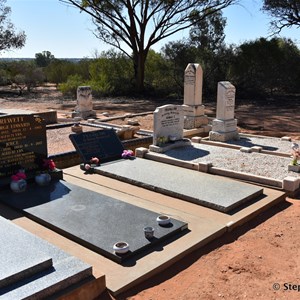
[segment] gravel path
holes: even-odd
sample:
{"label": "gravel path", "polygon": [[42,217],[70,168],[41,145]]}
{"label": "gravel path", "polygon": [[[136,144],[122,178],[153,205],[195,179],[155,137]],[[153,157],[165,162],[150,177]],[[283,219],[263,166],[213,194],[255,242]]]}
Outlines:
{"label": "gravel path", "polygon": [[[240,172],[262,176],[279,180],[282,180],[288,176],[300,177],[300,174],[288,171],[288,166],[291,160],[290,158],[253,152],[251,153],[244,153],[238,150],[210,145],[201,144],[193,144],[193,147],[187,147],[170,150],[163,154],[157,155],[167,156],[186,161],[195,162],[211,162],[214,167]],[[234,144],[243,147],[261,146],[263,149],[276,152],[290,153],[292,142],[279,139],[281,138],[261,137],[256,137],[248,136],[239,140],[227,142],[229,144]],[[52,155],[70,151],[76,151],[68,136],[72,133],[71,126],[57,129],[47,130],[48,155]],[[93,131],[99,129],[87,126],[84,126],[84,131]]]}
{"label": "gravel path", "polygon": [[[259,146],[266,150],[270,151],[287,153],[291,153],[291,149],[292,143],[291,141],[281,140],[280,138],[270,137],[258,137],[246,136],[242,136],[240,139],[235,141],[233,140],[226,142],[227,144],[238,145],[242,147],[248,147]],[[300,142],[298,141],[294,141],[298,143]]]}
{"label": "gravel path", "polygon": [[221,147],[213,146],[202,144],[194,144],[191,146],[170,150],[160,155],[173,158],[197,163],[200,162],[211,162],[214,167],[240,172],[248,173],[275,179],[282,180],[288,176],[300,177],[298,173],[288,171],[288,166],[291,161],[290,158],[276,156],[253,152],[251,153],[244,153],[237,150]]}

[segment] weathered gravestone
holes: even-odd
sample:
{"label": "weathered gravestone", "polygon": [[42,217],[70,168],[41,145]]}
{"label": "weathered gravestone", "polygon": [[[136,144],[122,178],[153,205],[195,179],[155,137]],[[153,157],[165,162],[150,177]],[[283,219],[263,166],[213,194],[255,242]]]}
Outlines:
{"label": "weathered gravestone", "polygon": [[75,117],[80,117],[84,119],[86,119],[92,117],[96,117],[96,113],[93,109],[92,96],[92,91],[90,87],[88,86],[79,86],[77,89],[77,106],[75,107],[75,111],[72,115],[73,119]]}
{"label": "weathered gravestone", "polygon": [[46,129],[44,120],[38,116],[32,115],[23,115],[10,115],[0,116],[0,172],[1,186],[6,184],[12,174],[20,169],[25,169],[26,172],[33,173],[40,168],[40,163],[42,160],[47,158],[47,152]]}
{"label": "weathered gravestone", "polygon": [[236,93],[235,87],[228,81],[218,82],[217,103],[217,108],[216,119],[213,120],[212,125],[212,130],[209,135],[209,140],[220,141],[225,141],[233,139],[239,139],[239,135],[237,129],[237,121],[234,117],[235,95],[235,91]]}
{"label": "weathered gravestone", "polygon": [[202,67],[198,64],[189,63],[185,70],[184,79],[184,117],[185,115],[184,124],[184,128],[187,129],[198,128],[203,127],[207,133],[208,128],[206,128],[208,123],[208,119],[206,115],[204,115],[204,111],[205,107],[202,103],[202,96],[203,74]]}
{"label": "weathered gravestone", "polygon": [[190,145],[190,141],[188,139],[184,139],[183,133],[184,119],[184,110],[183,106],[175,105],[165,105],[157,108],[154,112],[153,119],[154,117],[153,134],[153,145],[150,145],[149,150],[155,152],[163,152],[169,149],[186,145]]}
{"label": "weathered gravestone", "polygon": [[78,134],[72,134],[69,136],[74,146],[80,155],[83,162],[86,163],[90,162],[92,157],[96,157],[100,159],[100,162],[105,162],[112,161],[116,159],[120,159],[124,148],[118,137],[113,129],[107,129],[96,131],[86,132]]}

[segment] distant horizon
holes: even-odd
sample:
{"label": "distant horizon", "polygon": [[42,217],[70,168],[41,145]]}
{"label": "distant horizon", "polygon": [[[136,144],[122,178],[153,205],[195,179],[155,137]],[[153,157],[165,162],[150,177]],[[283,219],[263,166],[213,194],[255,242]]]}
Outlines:
{"label": "distant horizon", "polygon": [[[33,60],[36,58],[34,57],[0,57],[0,60]],[[55,57],[55,59],[62,59],[75,60],[90,59],[94,59],[92,58],[81,57],[83,58],[77,57]]]}
{"label": "distant horizon", "polygon": [[[40,0],[7,0],[6,5],[10,7],[12,11],[10,17],[11,21],[14,25],[17,31],[25,31],[27,38],[24,48],[0,52],[0,58],[14,58],[18,59],[25,58],[34,59],[36,53],[41,53],[44,51],[49,51],[57,58],[76,58],[81,59],[94,58],[102,52],[113,48],[95,37],[93,33],[95,29],[90,17],[85,12],[80,13],[79,9],[66,5],[56,0],[43,0],[43,5],[39,5]],[[269,16],[261,11],[262,2],[257,0],[242,0],[240,5],[233,5],[223,10],[223,14],[227,19],[227,24],[225,28],[225,43],[228,45],[237,45],[263,37],[267,38],[271,36],[269,29],[271,20]],[[163,46],[168,42],[181,40],[188,36],[188,30],[178,33],[154,45],[151,49],[160,52]],[[299,29],[293,28],[283,30],[279,37],[285,38],[289,38],[300,48]]]}

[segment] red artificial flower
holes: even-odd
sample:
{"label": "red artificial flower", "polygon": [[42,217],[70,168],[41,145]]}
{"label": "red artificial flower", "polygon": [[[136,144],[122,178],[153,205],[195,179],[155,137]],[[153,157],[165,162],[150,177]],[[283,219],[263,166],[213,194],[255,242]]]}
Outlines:
{"label": "red artificial flower", "polygon": [[53,160],[52,159],[50,160],[48,166],[50,171],[51,170],[52,171],[56,169],[56,166]]}
{"label": "red artificial flower", "polygon": [[50,159],[44,159],[43,162],[43,166],[44,168],[49,170],[52,171],[56,169],[56,166],[53,160],[52,159],[48,160]]}
{"label": "red artificial flower", "polygon": [[14,181],[20,181],[18,180],[24,179],[25,181],[26,177],[26,174],[24,172],[20,172],[20,171],[14,175],[11,176],[11,180]]}
{"label": "red artificial flower", "polygon": [[11,177],[12,181],[19,181],[19,177],[16,175],[12,175]]}

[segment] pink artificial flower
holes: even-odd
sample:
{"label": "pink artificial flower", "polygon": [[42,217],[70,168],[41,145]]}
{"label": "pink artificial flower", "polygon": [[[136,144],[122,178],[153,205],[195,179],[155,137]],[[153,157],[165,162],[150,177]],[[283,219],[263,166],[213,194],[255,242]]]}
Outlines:
{"label": "pink artificial flower", "polygon": [[98,160],[100,159],[96,157],[92,157],[90,160],[90,162],[94,164],[98,164],[100,160]]}
{"label": "pink artificial flower", "polygon": [[85,164],[84,166],[85,170],[90,170],[91,168],[92,167],[88,164]]}
{"label": "pink artificial flower", "polygon": [[132,150],[124,150],[122,154],[121,153],[122,158],[128,158],[133,156],[134,155]]}

